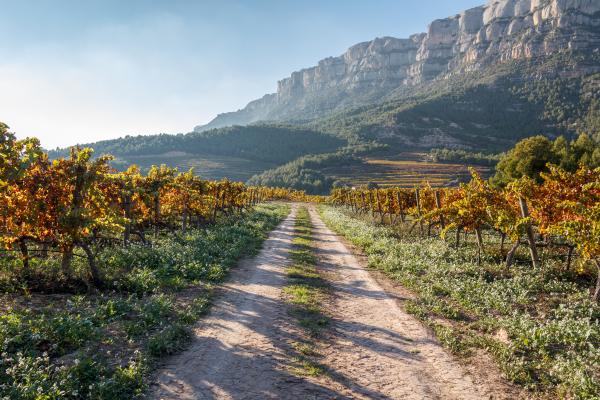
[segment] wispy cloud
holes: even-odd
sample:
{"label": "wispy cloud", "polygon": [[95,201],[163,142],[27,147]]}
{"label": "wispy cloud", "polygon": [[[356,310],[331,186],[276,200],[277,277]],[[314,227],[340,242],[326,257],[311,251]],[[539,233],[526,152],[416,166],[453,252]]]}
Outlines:
{"label": "wispy cloud", "polygon": [[[64,43],[39,43],[22,51],[0,64],[0,120],[6,121],[20,136],[37,136],[42,138],[43,145],[49,148],[128,134],[168,132],[172,133],[189,131],[197,124],[208,120],[218,113],[243,104],[264,90],[264,83],[239,78],[225,56],[214,57],[226,50],[210,48],[215,42],[209,33],[198,36],[198,29],[190,30],[179,17],[161,13],[130,24],[113,24],[100,26]],[[198,57],[197,51],[204,51],[207,57]]]}

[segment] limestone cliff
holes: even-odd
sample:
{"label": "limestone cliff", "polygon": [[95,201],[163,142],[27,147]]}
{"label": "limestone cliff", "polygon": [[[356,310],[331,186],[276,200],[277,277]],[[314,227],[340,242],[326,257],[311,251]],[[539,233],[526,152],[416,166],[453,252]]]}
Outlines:
{"label": "limestone cliff", "polygon": [[[422,84],[466,71],[480,70],[491,64],[517,59],[543,57],[565,50],[576,50],[588,52],[600,52],[600,0],[490,0],[486,5],[468,10],[451,17],[434,21],[430,24],[426,33],[414,35],[407,39],[385,37],[354,45],[341,56],[324,59],[316,66],[292,73],[290,77],[279,81],[276,93],[250,103],[244,110],[220,115],[208,125],[195,128],[199,130],[234,124],[245,124],[263,120],[311,119],[350,105],[357,105],[380,99],[393,90]],[[596,70],[600,70],[600,66],[590,66]]]}

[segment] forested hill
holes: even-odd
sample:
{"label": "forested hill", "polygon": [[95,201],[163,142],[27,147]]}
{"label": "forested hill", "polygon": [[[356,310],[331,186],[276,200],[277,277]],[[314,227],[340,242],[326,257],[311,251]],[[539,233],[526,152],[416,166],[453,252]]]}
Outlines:
{"label": "forested hill", "polygon": [[[181,169],[196,168],[196,172],[206,177],[215,179],[226,178],[244,181],[253,175],[308,154],[318,154],[334,151],[347,144],[346,140],[303,128],[280,125],[263,125],[259,126],[235,126],[207,131],[173,135],[164,134],[145,136],[127,136],[122,138],[91,143],[81,144],[82,147],[92,147],[96,155],[109,154],[116,156],[113,166],[120,169],[132,164],[140,165],[144,170],[153,164],[167,164]],[[69,148],[50,151],[48,155],[52,158],[68,155]]]}
{"label": "forested hill", "polygon": [[548,57],[513,61],[488,67],[482,70],[468,72],[407,90],[390,92],[388,99],[367,105],[349,108],[311,121],[303,126],[357,140],[373,140],[387,144],[396,149],[416,148],[426,150],[438,147],[461,148],[489,152],[500,152],[506,150],[525,137],[542,134],[552,138],[562,135],[573,137],[582,132],[593,134],[600,132],[600,73],[583,71],[600,69],[600,53],[579,53],[566,50]]}
{"label": "forested hill", "polygon": [[[281,126],[234,126],[208,131],[174,135],[164,134],[145,136],[128,136],[121,138],[80,145],[84,147],[92,147],[97,154],[111,154],[117,156],[133,156],[156,155],[172,152],[184,152],[194,154],[210,154],[241,157],[254,160],[277,163],[285,162],[303,155],[329,151],[333,150],[345,144],[344,140],[302,128]],[[68,153],[68,149],[61,149],[49,152],[51,157],[63,156]]]}

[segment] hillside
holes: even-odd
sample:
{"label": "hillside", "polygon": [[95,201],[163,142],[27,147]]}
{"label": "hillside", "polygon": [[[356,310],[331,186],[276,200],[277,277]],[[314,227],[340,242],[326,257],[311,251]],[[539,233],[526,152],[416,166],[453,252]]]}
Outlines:
{"label": "hillside", "polygon": [[[165,134],[146,136],[129,136],[117,139],[85,144],[80,146],[94,148],[96,155],[110,154],[116,157],[112,165],[120,170],[131,164],[137,164],[145,170],[154,164],[165,164],[185,170],[194,167],[197,174],[210,179],[228,178],[234,180],[245,181],[256,174],[307,154],[315,154],[333,151],[346,144],[345,140],[300,127],[282,126],[263,126],[235,126],[202,132],[193,132],[186,134],[171,135]],[[48,152],[51,159],[68,154],[68,149],[60,149]]]}
{"label": "hillside", "polygon": [[581,131],[593,133],[600,131],[600,74],[594,73],[586,74],[572,73],[600,65],[600,57],[598,53],[587,54],[564,51],[548,57],[534,59],[518,60],[455,76],[413,89],[409,96],[405,93],[387,101],[344,110],[332,115],[309,122],[305,126],[358,140],[375,140],[389,145],[399,151],[410,149],[430,149],[436,147],[449,147],[491,151],[504,151],[522,138],[537,134],[543,134],[552,137],[562,134],[571,135]]}

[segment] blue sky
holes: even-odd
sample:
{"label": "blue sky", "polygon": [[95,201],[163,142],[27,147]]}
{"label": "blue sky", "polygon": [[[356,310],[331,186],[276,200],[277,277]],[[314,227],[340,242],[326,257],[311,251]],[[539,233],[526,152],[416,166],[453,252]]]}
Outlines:
{"label": "blue sky", "polygon": [[486,0],[433,0],[416,2],[407,0],[278,0],[21,0],[0,0],[0,120],[8,124],[20,137],[37,136],[47,148],[118,137],[128,134],[177,133],[190,131],[195,125],[208,122],[218,113],[240,109],[249,101],[276,90],[276,82],[295,70],[313,65],[322,58],[341,54],[352,44],[383,36],[406,37],[411,34],[424,31],[431,20],[456,14],[462,10],[483,4]]}

